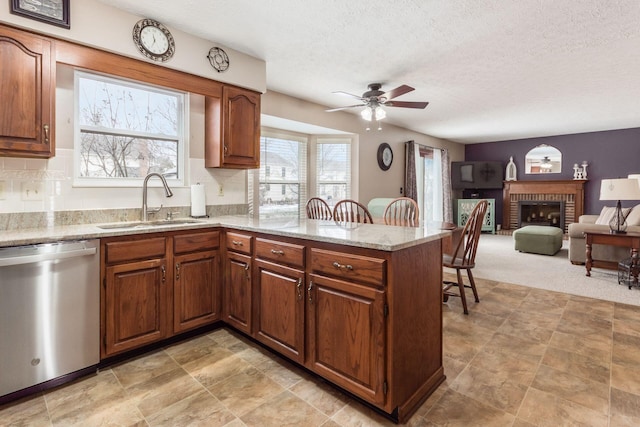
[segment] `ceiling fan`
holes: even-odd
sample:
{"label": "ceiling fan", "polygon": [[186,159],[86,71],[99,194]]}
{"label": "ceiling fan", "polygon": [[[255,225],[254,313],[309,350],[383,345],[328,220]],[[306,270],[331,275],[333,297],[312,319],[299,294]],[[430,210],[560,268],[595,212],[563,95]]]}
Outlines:
{"label": "ceiling fan", "polygon": [[360,96],[341,91],[332,92],[335,93],[357,99],[362,103],[325,110],[331,112],[360,107],[365,107],[361,112],[361,116],[368,121],[374,119],[377,121],[386,118],[386,113],[382,107],[394,107],[424,109],[428,104],[428,102],[418,102],[394,101],[393,99],[416,89],[407,85],[402,85],[394,89],[387,92],[381,91],[382,83],[372,83],[368,85],[369,90],[365,92]]}

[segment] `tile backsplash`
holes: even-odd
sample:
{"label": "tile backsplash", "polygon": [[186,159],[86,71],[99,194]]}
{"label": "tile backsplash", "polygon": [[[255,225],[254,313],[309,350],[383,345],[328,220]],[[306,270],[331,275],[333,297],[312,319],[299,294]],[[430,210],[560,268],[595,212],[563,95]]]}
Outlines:
{"label": "tile backsplash", "polygon": [[[56,156],[50,159],[33,159],[0,157],[0,229],[6,229],[34,224],[38,226],[80,223],[92,223],[139,219],[141,207],[141,187],[118,188],[112,187],[77,187],[73,185],[73,149],[56,149]],[[172,188],[174,197],[166,198],[159,187],[149,187],[148,194],[149,206],[157,207],[161,205],[167,210],[184,212],[186,217],[189,213],[190,201],[190,183],[205,185],[205,195],[208,215],[217,215],[221,213],[247,213],[247,172],[242,170],[208,169],[204,167],[204,159],[190,158],[188,175],[184,187]],[[225,189],[221,196],[218,190],[221,185]]]}

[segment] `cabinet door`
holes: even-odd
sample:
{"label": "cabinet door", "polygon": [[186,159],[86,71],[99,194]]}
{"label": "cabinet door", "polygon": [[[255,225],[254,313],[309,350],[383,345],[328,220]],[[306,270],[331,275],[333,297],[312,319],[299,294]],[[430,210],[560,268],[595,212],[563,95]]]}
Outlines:
{"label": "cabinet door", "polygon": [[226,269],[224,288],[224,316],[227,322],[231,325],[246,333],[251,333],[252,319],[252,306],[251,302],[252,292],[251,265],[251,256],[228,252],[226,262]]}
{"label": "cabinet door", "polygon": [[165,258],[121,264],[106,267],[105,288],[105,310],[106,314],[104,348],[105,355],[110,355],[145,345],[162,339],[168,336],[167,308],[169,281]]}
{"label": "cabinet door", "polygon": [[304,272],[268,262],[257,260],[255,264],[256,268],[256,285],[255,289],[257,305],[256,330],[256,338],[260,341],[300,364],[304,362]]}
{"label": "cabinet door", "polygon": [[5,107],[0,110],[0,155],[26,157],[51,157],[55,154],[54,145],[54,107],[55,61],[50,40],[16,30],[0,26],[0,97]]}
{"label": "cabinet door", "polygon": [[384,292],[371,287],[317,275],[311,275],[307,291],[309,366],[312,370],[349,391],[375,404],[384,405],[385,375],[385,320],[384,309],[385,299]]}
{"label": "cabinet door", "polygon": [[219,281],[219,251],[204,251],[174,257],[174,334],[208,324],[221,318],[220,310],[221,300]]}
{"label": "cabinet door", "polygon": [[260,95],[254,92],[232,87],[227,86],[223,87],[222,129],[223,141],[222,166],[234,168],[258,168],[260,163]]}

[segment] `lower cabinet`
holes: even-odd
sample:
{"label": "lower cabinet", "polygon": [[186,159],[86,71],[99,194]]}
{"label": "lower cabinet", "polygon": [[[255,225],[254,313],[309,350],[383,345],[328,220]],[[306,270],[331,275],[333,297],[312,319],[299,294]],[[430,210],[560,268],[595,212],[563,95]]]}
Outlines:
{"label": "lower cabinet", "polygon": [[236,253],[228,253],[225,262],[225,268],[226,272],[225,279],[224,296],[225,304],[224,317],[226,322],[240,330],[247,333],[251,333],[252,319],[252,288],[251,267],[252,261],[250,256]]}
{"label": "lower cabinet", "polygon": [[101,243],[102,271],[101,325],[102,337],[101,357],[104,358],[162,340],[176,334],[220,319],[220,314],[219,235],[219,231],[206,231],[197,233],[172,234],[168,233],[160,237],[133,237],[103,239]]}
{"label": "lower cabinet", "polygon": [[256,259],[255,265],[256,273],[256,285],[255,289],[257,304],[256,328],[255,335],[258,340],[298,363],[304,363],[304,310],[305,306],[304,295],[304,271]]}
{"label": "lower cabinet", "polygon": [[308,327],[309,357],[308,364],[313,371],[373,404],[384,405],[386,392],[385,355],[386,346],[385,335],[385,292],[368,286],[311,274],[308,289]]}

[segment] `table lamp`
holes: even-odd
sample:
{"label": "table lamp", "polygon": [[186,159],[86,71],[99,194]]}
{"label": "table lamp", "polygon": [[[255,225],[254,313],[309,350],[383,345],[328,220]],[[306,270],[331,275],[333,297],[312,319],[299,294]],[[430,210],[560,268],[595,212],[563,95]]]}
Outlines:
{"label": "table lamp", "polygon": [[626,233],[627,224],[625,215],[623,215],[621,204],[621,200],[640,200],[640,180],[633,178],[623,178],[619,179],[604,179],[601,181],[600,200],[616,200],[617,202],[615,213],[609,224],[612,233],[618,234],[622,234]]}

